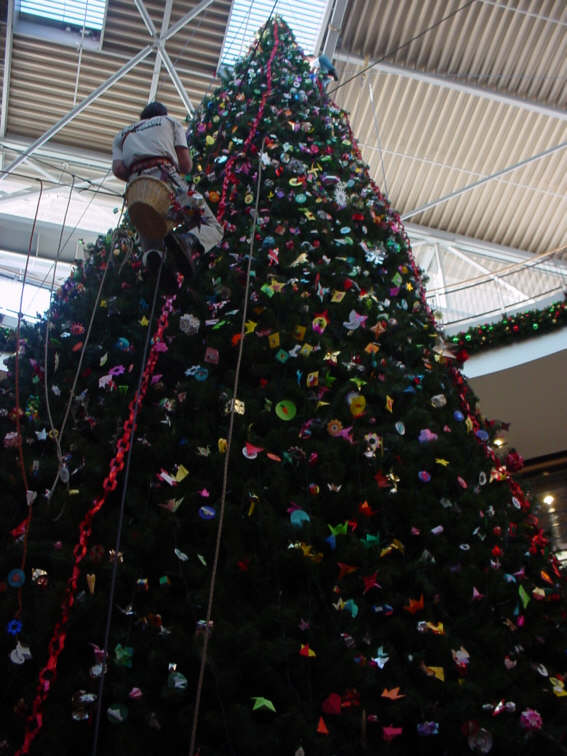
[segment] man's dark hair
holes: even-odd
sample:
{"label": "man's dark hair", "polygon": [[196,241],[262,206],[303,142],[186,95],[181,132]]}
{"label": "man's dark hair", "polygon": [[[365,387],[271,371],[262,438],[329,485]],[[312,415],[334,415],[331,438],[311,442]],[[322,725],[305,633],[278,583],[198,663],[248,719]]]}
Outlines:
{"label": "man's dark hair", "polygon": [[166,106],[156,100],[146,105],[142,111],[140,117],[141,120],[149,119],[158,116],[163,115],[167,115],[168,113]]}

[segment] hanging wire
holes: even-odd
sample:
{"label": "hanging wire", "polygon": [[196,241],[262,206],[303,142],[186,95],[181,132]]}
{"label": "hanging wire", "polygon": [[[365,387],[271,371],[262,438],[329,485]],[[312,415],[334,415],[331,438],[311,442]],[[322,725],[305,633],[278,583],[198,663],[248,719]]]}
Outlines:
{"label": "hanging wire", "polygon": [[143,353],[141,362],[140,373],[134,401],[134,408],[131,426],[132,433],[126,459],[115,544],[115,555],[112,572],[110,589],[108,594],[107,613],[102,661],[103,668],[100,676],[92,751],[92,756],[96,756],[100,731],[104,685],[106,676],[105,669],[110,639],[114,599],[116,588],[119,561],[118,556],[120,549],[124,519],[126,496],[128,488],[130,467],[134,444],[134,433],[140,402],[141,391],[152,333],[151,328],[154,317],[164,261],[164,256],[162,256],[155,285]]}
{"label": "hanging wire", "polygon": [[75,82],[73,102],[73,107],[75,107],[77,100],[78,89],[80,72],[81,68],[82,57],[84,46],[84,39],[85,35],[86,21],[88,6],[88,1],[85,5],[82,28],[81,33],[81,39],[79,49],[77,67]]}
{"label": "hanging wire", "polygon": [[[58,458],[62,459],[62,439],[75,395],[77,383],[82,369],[83,360],[89,343],[94,321],[105,282],[107,273],[109,268],[109,262],[115,242],[116,232],[114,233],[108,250],[103,273],[91,312],[90,318],[81,350],[73,381],[69,394],[60,429],[56,433],[56,441],[58,454]],[[60,468],[58,468],[57,474],[48,494],[48,499],[51,499],[60,477]],[[119,229],[121,221],[125,203],[123,203],[117,226]],[[53,519],[57,520],[63,512],[63,507],[58,516]]]}
{"label": "hanging wire", "polygon": [[[82,192],[94,192],[102,194],[109,197],[122,197],[122,192],[113,192],[111,188],[103,192],[98,191],[100,184],[105,182],[112,168],[108,169],[104,177],[101,181],[84,178],[57,165],[57,169],[62,173],[68,173],[71,177],[76,179],[80,183],[89,184],[95,187],[94,189],[86,186],[76,190]],[[67,189],[71,184],[65,184],[54,179],[42,178],[41,179],[36,176],[29,176],[24,173],[18,173],[11,171],[0,170],[0,175],[4,173],[9,176],[13,176],[30,181],[43,181],[44,184],[54,184],[55,187],[62,189]],[[45,160],[34,157],[34,162],[49,166],[51,168],[56,167]],[[5,194],[2,199],[8,200],[11,199],[16,199],[22,195],[15,192],[13,197],[9,194]],[[13,150],[13,152],[21,152],[21,150]]]}
{"label": "hanging wire", "polygon": [[[44,374],[43,378],[44,388],[44,395],[47,414],[50,426],[51,434],[56,445],[56,451],[59,465],[58,468],[58,478],[62,477],[67,479],[64,481],[68,483],[68,471],[64,462],[60,443],[57,430],[55,428],[50,403],[48,381],[48,356],[49,334],[51,323],[49,309],[45,326],[44,349]],[[55,276],[61,248],[61,244],[68,212],[70,206],[74,184],[74,179],[70,189],[66,206],[53,268],[53,272],[50,291],[52,297],[55,286]]]}
{"label": "hanging wire", "polygon": [[[243,299],[243,310],[241,324],[238,355],[236,364],[226,449],[225,456],[216,543],[211,572],[211,577],[205,623],[204,643],[201,653],[201,662],[195,700],[193,720],[189,752],[189,756],[194,756],[202,690],[204,679],[204,673],[207,660],[208,644],[217,572],[220,552],[228,486],[228,470],[232,445],[236,401],[239,387],[240,372],[243,356],[245,336],[245,325],[247,317],[256,222],[258,215],[262,174],[262,161],[259,157],[258,164],[258,173],[254,211],[252,215],[246,283]],[[264,151],[265,136],[258,155]]]}
{"label": "hanging wire", "polygon": [[[83,218],[89,209],[92,203],[98,194],[100,189],[106,180],[110,173],[111,169],[108,169],[105,175],[102,180],[97,186],[97,188],[92,195],[88,203],[81,214],[77,222],[69,234],[65,242],[62,247],[62,251],[66,247],[75,232],[80,225]],[[118,222],[117,227],[119,227],[121,218],[124,208],[124,200],[120,214],[120,218]]]}
{"label": "hanging wire", "polygon": [[349,78],[343,81],[327,93],[330,95],[337,91],[348,83],[388,58],[392,57],[397,52],[407,47],[415,41],[422,37],[429,32],[440,26],[443,22],[456,15],[474,3],[478,2],[478,0],[469,0],[452,12],[448,14],[418,34],[413,36],[406,42],[388,51],[378,59],[374,61]]}
{"label": "hanging wire", "polygon": [[[51,168],[57,167],[60,172],[67,174],[81,183],[88,184],[97,188],[83,187],[77,190],[81,192],[94,191],[98,193],[100,184],[104,182],[111,171],[111,167],[107,170],[105,175],[101,181],[91,179],[83,177],[76,173],[60,166],[55,166],[48,161],[37,158],[34,153],[33,161]],[[66,183],[62,183],[53,179],[41,178],[30,176],[12,171],[0,170],[0,175],[5,174],[11,177],[16,177],[32,181],[43,181],[45,184],[50,183],[61,188],[67,188],[71,184]],[[107,190],[101,194],[109,196],[121,197],[122,193],[117,191]],[[19,150],[11,148],[9,150],[20,154],[24,150]],[[10,200],[10,195],[8,194],[2,198]]]}
{"label": "hanging wire", "polygon": [[389,196],[383,157],[383,153],[380,136],[377,119],[376,105],[375,105],[373,89],[369,77],[367,77],[367,81],[370,100],[372,108],[373,121],[375,130],[380,159],[383,178],[383,185],[386,197]]}
{"label": "hanging wire", "polygon": [[[22,281],[16,333],[15,376],[16,428],[18,443],[18,451],[20,468],[24,485],[26,504],[28,509],[25,521],[22,558],[19,568],[23,571],[26,565],[30,526],[33,512],[33,498],[28,495],[29,487],[24,458],[21,424],[21,415],[19,377],[20,377],[19,360],[21,347],[20,338],[24,291],[26,283],[26,279],[31,252],[31,248],[43,191],[43,185],[40,179],[40,189],[29,241],[25,267]],[[22,614],[22,588],[19,586],[17,595],[18,605],[16,613],[16,619]]]}

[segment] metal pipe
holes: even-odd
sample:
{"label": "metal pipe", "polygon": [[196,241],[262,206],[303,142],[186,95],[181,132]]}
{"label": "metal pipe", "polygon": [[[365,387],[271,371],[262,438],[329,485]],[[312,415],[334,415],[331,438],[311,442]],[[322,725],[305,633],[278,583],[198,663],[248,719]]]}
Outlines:
{"label": "metal pipe", "polygon": [[567,26],[567,22],[556,19],[536,13],[509,6],[501,2],[496,2],[492,0],[481,0],[482,4],[489,5],[505,10],[524,15],[547,22],[555,23],[560,25]]}
{"label": "metal pipe", "polygon": [[369,70],[376,73],[381,72],[408,78],[441,87],[510,105],[538,113],[538,114],[563,120],[567,120],[567,111],[509,95],[498,91],[472,85],[439,75],[388,63],[380,62],[373,65],[363,58],[345,51],[339,50],[335,52],[335,59],[356,65],[372,66]]}
{"label": "metal pipe", "polygon": [[72,120],[89,105],[125,75],[150,53],[154,49],[154,45],[147,45],[134,56],[123,66],[98,87],[88,96],[71,110],[37,139],[15,160],[6,169],[7,172],[0,176],[0,182],[5,179],[8,174],[18,166],[32,153],[48,141],[66,125]]}
{"label": "metal pipe", "polygon": [[0,115],[0,137],[5,136],[7,119],[8,105],[8,100],[10,87],[11,69],[13,41],[14,11],[14,2],[9,0],[7,10],[6,33],[4,59],[4,67],[2,87],[2,107]]}
{"label": "metal pipe", "polygon": [[403,214],[401,218],[405,220],[425,211],[444,203],[449,200],[459,196],[501,176],[511,172],[532,162],[547,156],[563,149],[567,146],[567,141],[543,151],[537,154],[498,171],[475,182],[459,189],[420,207]]}
{"label": "metal pipe", "polygon": [[490,271],[489,269],[473,260],[468,256],[459,250],[449,245],[445,247],[449,253],[451,253],[464,261],[472,267],[483,272],[487,276],[495,283],[516,295],[526,298],[527,301],[533,304],[535,300],[534,300],[527,294],[516,287],[501,279],[498,274],[498,271],[494,272]]}
{"label": "metal pipe", "polygon": [[178,75],[168,54],[165,50],[161,41],[158,47],[158,53],[161,57],[164,65],[168,72],[176,89],[188,112],[192,114],[195,109]]}
{"label": "metal pipe", "polygon": [[162,42],[165,42],[178,32],[182,28],[186,25],[208,7],[211,5],[214,0],[202,0],[197,6],[183,16],[173,25],[169,28],[165,35],[161,37]]}
{"label": "metal pipe", "polygon": [[[152,79],[148,96],[148,102],[153,102],[156,98],[162,62],[160,54],[156,54],[152,76]],[[162,19],[161,30],[161,38],[165,34],[170,22],[172,6],[172,0],[166,0],[166,2]],[[164,43],[160,43],[161,46]]]}
{"label": "metal pipe", "polygon": [[322,52],[332,61],[335,54],[337,45],[343,22],[348,0],[336,0],[332,15],[328,27],[327,38]]}
{"label": "metal pipe", "polygon": [[153,38],[157,37],[157,31],[151,17],[144,4],[143,0],[134,0],[136,6],[149,33]]}

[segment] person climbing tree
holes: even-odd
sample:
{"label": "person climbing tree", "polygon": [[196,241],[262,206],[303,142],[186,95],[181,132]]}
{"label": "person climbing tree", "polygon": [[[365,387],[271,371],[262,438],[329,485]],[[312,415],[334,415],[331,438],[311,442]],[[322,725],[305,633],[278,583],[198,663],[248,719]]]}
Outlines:
{"label": "person climbing tree", "polygon": [[[173,192],[175,198],[169,213],[176,225],[187,226],[187,216],[193,216],[196,208],[198,216],[196,223],[192,218],[191,226],[192,231],[180,230],[169,235],[168,242],[186,258],[194,272],[198,259],[222,239],[223,231],[207,204],[199,194],[190,191],[186,181],[181,174],[189,174],[193,165],[183,125],[168,115],[167,107],[159,102],[151,102],[142,110],[139,121],[124,128],[116,136],[113,142],[113,173],[117,178],[128,182],[141,176],[152,176],[166,182]],[[140,232],[140,241],[144,254],[144,263],[150,264],[155,269],[162,257],[162,239]]]}

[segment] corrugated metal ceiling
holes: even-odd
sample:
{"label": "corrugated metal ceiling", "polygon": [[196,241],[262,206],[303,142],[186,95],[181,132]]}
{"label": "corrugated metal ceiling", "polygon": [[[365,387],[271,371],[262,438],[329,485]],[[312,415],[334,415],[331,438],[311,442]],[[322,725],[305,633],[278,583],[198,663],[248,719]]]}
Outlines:
{"label": "corrugated metal ceiling", "polygon": [[[340,79],[333,98],[350,113],[351,123],[376,182],[387,190],[393,206],[404,215],[503,169],[567,141],[567,8],[564,0],[473,0],[348,0],[335,60]],[[102,51],[79,50],[36,38],[14,35],[5,136],[0,134],[0,145],[31,142],[40,136],[151,41],[134,0],[109,0]],[[565,244],[567,237],[567,148],[541,158],[433,208],[411,216],[411,223],[537,253]],[[153,52],[55,135],[47,146],[69,148],[78,153],[83,164],[90,152],[109,157],[112,138],[117,129],[134,120],[148,98],[154,65]],[[209,7],[166,42],[166,48],[190,100],[195,104],[216,85],[215,74],[231,4],[229,0],[213,0]],[[177,118],[183,119],[186,111],[166,71],[162,67],[157,95]],[[171,25],[200,4],[195,0],[171,0]],[[158,32],[168,3],[156,0],[143,2]],[[2,61],[6,31],[7,4],[1,6]],[[81,175],[96,176],[101,171],[87,164],[74,170]],[[364,64],[383,59],[387,69],[378,65],[361,74]],[[19,167],[19,174],[35,175],[32,162]],[[39,155],[44,164],[56,170],[59,161]],[[104,186],[121,192],[122,186],[111,179]],[[531,107],[515,104],[508,98],[525,98]],[[7,165],[16,153],[8,150],[4,159]]]}

